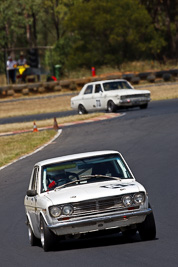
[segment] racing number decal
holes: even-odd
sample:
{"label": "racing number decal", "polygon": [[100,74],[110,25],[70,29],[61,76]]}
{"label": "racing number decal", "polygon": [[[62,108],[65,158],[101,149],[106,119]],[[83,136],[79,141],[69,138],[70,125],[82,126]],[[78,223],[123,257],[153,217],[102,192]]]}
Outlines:
{"label": "racing number decal", "polygon": [[[127,187],[128,186],[128,184],[115,184],[117,185],[109,184],[111,185],[101,186],[101,187],[109,189],[114,189]],[[129,185],[130,186],[134,186],[134,184],[129,184]]]}
{"label": "racing number decal", "polygon": [[100,100],[96,100],[96,107],[101,107],[101,101]]}

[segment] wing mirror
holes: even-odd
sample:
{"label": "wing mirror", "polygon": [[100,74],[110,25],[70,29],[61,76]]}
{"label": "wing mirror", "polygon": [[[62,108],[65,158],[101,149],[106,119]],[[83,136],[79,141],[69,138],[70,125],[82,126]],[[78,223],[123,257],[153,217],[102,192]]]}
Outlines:
{"label": "wing mirror", "polygon": [[33,189],[31,190],[27,190],[27,196],[29,197],[33,197],[37,195],[37,191]]}

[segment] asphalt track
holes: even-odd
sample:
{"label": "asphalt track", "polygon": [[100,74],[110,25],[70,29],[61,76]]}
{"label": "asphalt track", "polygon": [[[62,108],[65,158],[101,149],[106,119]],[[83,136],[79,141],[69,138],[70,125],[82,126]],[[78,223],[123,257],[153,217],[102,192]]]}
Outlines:
{"label": "asphalt track", "polygon": [[[0,207],[1,211],[0,228],[1,243],[0,250],[1,267],[17,266],[22,267],[56,266],[71,267],[75,266],[84,267],[102,267],[114,266],[129,267],[138,266],[155,267],[159,266],[164,267],[178,267],[178,255],[177,251],[178,245],[178,163],[178,100],[170,100],[166,101],[152,102],[146,110],[135,109],[126,111],[126,115],[122,117],[118,117],[114,119],[69,127],[62,130],[62,134],[53,142],[42,150],[5,168],[0,171]],[[75,153],[89,151],[103,150],[104,149],[112,149],[119,150],[124,156],[138,181],[142,183],[146,188],[149,194],[149,198],[153,208],[157,227],[157,237],[155,240],[146,242],[140,241],[138,234],[131,240],[124,239],[121,235],[115,234],[106,236],[94,237],[93,236],[78,240],[66,241],[57,246],[55,251],[44,253],[41,247],[30,247],[28,240],[23,202],[28,185],[32,168],[35,162],[48,158]]]}

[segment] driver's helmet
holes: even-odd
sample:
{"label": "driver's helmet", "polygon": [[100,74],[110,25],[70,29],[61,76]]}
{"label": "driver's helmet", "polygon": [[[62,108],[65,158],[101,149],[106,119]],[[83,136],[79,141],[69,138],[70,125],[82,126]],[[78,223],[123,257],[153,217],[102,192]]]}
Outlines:
{"label": "driver's helmet", "polygon": [[68,179],[66,174],[65,171],[59,171],[61,172],[57,171],[59,172],[54,172],[49,175],[48,180],[48,188],[54,188],[54,187],[62,185],[68,182]]}

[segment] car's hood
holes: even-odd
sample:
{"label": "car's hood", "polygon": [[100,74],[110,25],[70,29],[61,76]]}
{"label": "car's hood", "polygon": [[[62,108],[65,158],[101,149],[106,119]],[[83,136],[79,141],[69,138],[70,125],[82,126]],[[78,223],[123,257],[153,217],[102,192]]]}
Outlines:
{"label": "car's hood", "polygon": [[99,198],[107,197],[125,194],[128,193],[132,193],[141,191],[145,191],[144,187],[140,184],[134,180],[124,181],[113,180],[111,181],[103,182],[87,184],[80,185],[76,185],[69,187],[59,189],[46,193],[46,197],[55,205],[59,204],[76,202]]}
{"label": "car's hood", "polygon": [[116,90],[110,91],[105,92],[105,95],[112,96],[121,95],[119,96],[126,95],[134,95],[139,94],[137,95],[144,94],[148,94],[151,92],[148,90],[144,90],[128,89],[124,89],[120,90]]}

